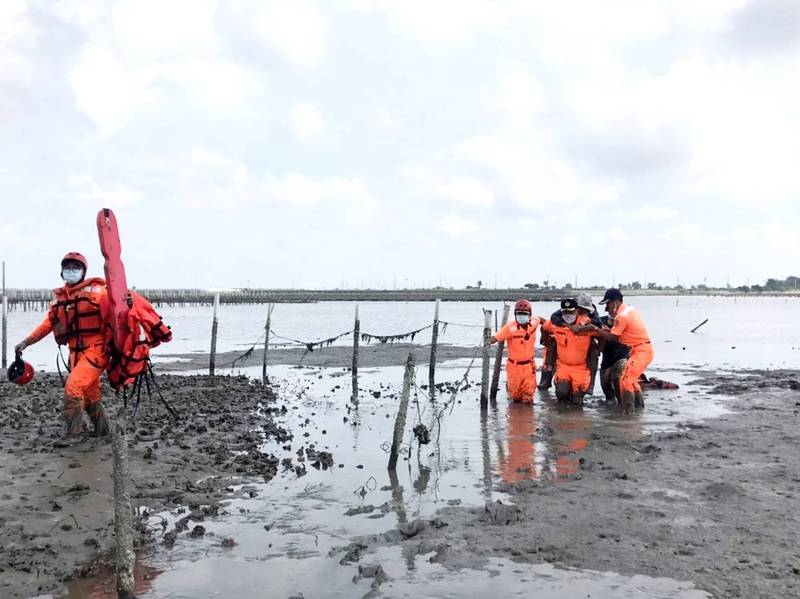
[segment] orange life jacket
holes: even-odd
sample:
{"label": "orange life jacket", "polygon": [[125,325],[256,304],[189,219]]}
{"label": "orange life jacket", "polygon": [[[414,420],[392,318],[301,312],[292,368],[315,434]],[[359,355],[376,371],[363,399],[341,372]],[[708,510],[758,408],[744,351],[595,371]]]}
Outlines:
{"label": "orange life jacket", "polygon": [[54,290],[55,299],[51,305],[48,315],[56,341],[60,345],[68,345],[71,351],[82,351],[91,346],[104,344],[107,331],[108,301],[104,279],[91,278],[73,287],[62,287]]}
{"label": "orange life jacket", "polygon": [[[111,358],[107,371],[109,383],[116,390],[126,387],[135,382],[137,376],[145,372],[148,367],[150,350],[164,342],[169,342],[172,338],[172,333],[170,327],[164,324],[162,319],[147,299],[134,291],[130,291],[129,308],[127,320],[130,333],[125,339],[122,351],[111,349]],[[113,333],[109,333],[108,345],[113,348]]]}

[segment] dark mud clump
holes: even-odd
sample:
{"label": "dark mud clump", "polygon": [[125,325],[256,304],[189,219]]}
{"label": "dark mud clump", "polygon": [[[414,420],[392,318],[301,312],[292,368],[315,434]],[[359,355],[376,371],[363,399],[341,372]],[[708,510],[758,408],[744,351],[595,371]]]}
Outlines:
{"label": "dark mud clump", "polygon": [[[85,434],[81,442],[70,448],[56,448],[53,443],[62,434],[61,403],[62,389],[58,376],[38,374],[32,383],[21,388],[2,380],[0,390],[4,409],[0,413],[0,597],[13,598],[63,592],[63,585],[76,578],[98,575],[111,566],[107,550],[113,542],[111,443]],[[277,475],[280,459],[261,450],[266,440],[277,440],[291,449],[292,433],[272,422],[273,392],[243,377],[182,377],[158,375],[159,390],[181,418],[175,423],[157,399],[142,397],[135,421],[128,429],[132,500],[139,513],[139,543],[159,542],[168,547],[204,534],[203,519],[220,515],[219,501],[231,496],[234,484],[251,480],[268,481]],[[189,512],[170,530],[151,513],[186,506]],[[111,420],[122,418],[123,401],[106,388],[103,395]],[[330,467],[334,458],[327,452],[313,450],[307,457],[315,467]],[[128,414],[136,402],[128,399]]]}

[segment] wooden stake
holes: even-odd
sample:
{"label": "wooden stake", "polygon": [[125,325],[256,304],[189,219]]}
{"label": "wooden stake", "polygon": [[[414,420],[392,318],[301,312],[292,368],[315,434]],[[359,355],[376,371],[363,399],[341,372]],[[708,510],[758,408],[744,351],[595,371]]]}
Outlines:
{"label": "wooden stake", "polygon": [[391,448],[388,469],[393,471],[396,467],[398,459],[398,455],[402,442],[405,426],[411,386],[414,373],[415,361],[413,353],[410,353],[406,363],[400,404],[394,428],[393,440]]}
{"label": "wooden stake", "polygon": [[7,325],[8,303],[6,294],[5,279],[5,263],[3,260],[2,265],[2,350],[1,365],[3,369],[7,368]]}
{"label": "wooden stake", "polygon": [[[498,342],[496,351],[490,393],[490,398],[492,405],[496,405],[496,400],[498,392],[499,380],[502,364],[502,360],[504,348],[504,342]],[[507,323],[510,310],[510,306],[506,304],[503,309],[501,329]]]}
{"label": "wooden stake", "polygon": [[133,530],[133,519],[130,492],[128,485],[129,478],[128,455],[128,448],[125,429],[116,423],[112,440],[113,462],[114,518],[116,557],[116,569],[117,577],[116,586],[118,599],[134,599],[134,570],[135,560]]}
{"label": "wooden stake", "polygon": [[215,367],[216,351],[218,327],[218,314],[220,298],[219,293],[216,293],[214,299],[212,329],[210,355],[209,366],[209,376],[215,376]]}
{"label": "wooden stake", "polygon": [[693,333],[697,331],[697,330],[706,324],[709,320],[707,317],[704,321],[699,324],[689,332]]}
{"label": "wooden stake", "polygon": [[429,368],[429,394],[432,399],[435,393],[435,379],[436,359],[439,330],[440,298],[435,300],[435,312],[432,330],[431,349]]}
{"label": "wooden stake", "polygon": [[481,389],[480,402],[481,410],[487,409],[489,396],[490,376],[490,351],[491,329],[491,310],[484,310],[483,348],[482,363],[482,370]]}
{"label": "wooden stake", "polygon": [[274,306],[272,303],[268,303],[268,314],[265,327],[265,339],[262,366],[262,384],[265,388],[268,384],[267,371],[269,342],[271,329],[271,316]]}
{"label": "wooden stake", "polygon": [[352,391],[351,402],[357,406],[359,402],[358,396],[359,394],[358,381],[358,369],[359,349],[360,325],[358,305],[355,306],[355,312],[353,346],[352,369]]}

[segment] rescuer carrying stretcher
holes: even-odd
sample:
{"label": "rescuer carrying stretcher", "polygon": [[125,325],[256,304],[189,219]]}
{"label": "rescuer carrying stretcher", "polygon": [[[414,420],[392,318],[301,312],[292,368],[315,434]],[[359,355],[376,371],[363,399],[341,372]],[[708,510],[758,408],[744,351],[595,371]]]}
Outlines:
{"label": "rescuer carrying stretcher", "polygon": [[82,414],[84,409],[91,420],[95,436],[106,436],[109,432],[108,422],[101,398],[101,376],[108,366],[109,356],[106,346],[109,323],[109,307],[105,282],[99,278],[86,278],[88,262],[81,253],[71,252],[64,256],[61,263],[61,276],[65,284],[54,290],[54,299],[44,320],[22,341],[15,346],[15,351],[20,354],[29,346],[35,344],[52,332],[58,345],[67,345],[69,349],[69,372],[64,386],[63,413],[66,424],[65,436],[56,444],[62,446],[69,446],[81,432]]}

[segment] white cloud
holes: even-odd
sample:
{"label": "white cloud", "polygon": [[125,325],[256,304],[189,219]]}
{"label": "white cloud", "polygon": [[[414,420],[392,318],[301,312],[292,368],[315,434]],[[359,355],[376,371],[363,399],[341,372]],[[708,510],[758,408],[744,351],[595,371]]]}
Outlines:
{"label": "white cloud", "polygon": [[632,219],[652,223],[656,223],[675,219],[678,216],[675,210],[661,206],[655,206],[648,204],[644,204],[631,214]]}
{"label": "white cloud", "polygon": [[315,105],[307,102],[303,102],[297,104],[292,107],[290,118],[292,133],[297,140],[303,142],[307,142],[321,135],[325,128],[325,120],[322,114]]}
{"label": "white cloud", "polygon": [[337,213],[340,209],[344,209],[347,221],[354,225],[364,225],[370,222],[378,212],[378,204],[370,194],[366,185],[361,179],[341,177],[315,178],[300,173],[290,173],[283,177],[270,173],[262,186],[262,195],[267,201],[288,204],[295,210],[307,210],[313,207]]}
{"label": "white cloud", "polygon": [[290,63],[303,68],[314,69],[321,65],[325,56],[329,26],[327,19],[315,3],[310,0],[274,0],[270,2],[261,2],[254,14],[247,14],[243,16],[249,19],[255,33],[260,40],[280,52]]}
{"label": "white cloud", "polygon": [[192,164],[200,168],[214,168],[214,169],[227,167],[231,165],[232,160],[223,154],[219,152],[200,146],[194,146],[191,150],[190,156]]}
{"label": "white cloud", "polygon": [[470,206],[487,207],[494,203],[495,195],[491,186],[481,179],[467,175],[458,175],[451,177],[447,177],[421,164],[403,166],[399,172],[409,184],[409,194],[421,200],[440,200]]}
{"label": "white cloud", "polygon": [[472,220],[466,219],[454,213],[451,213],[444,216],[440,222],[440,229],[446,234],[452,237],[460,237],[474,234],[480,231],[480,225]]}
{"label": "white cloud", "polygon": [[67,185],[71,188],[73,196],[82,201],[94,203],[98,209],[105,207],[115,208],[128,206],[139,201],[142,197],[140,193],[124,186],[119,184],[108,187],[103,187],[98,184],[91,175],[86,174],[70,175],[67,181]]}

